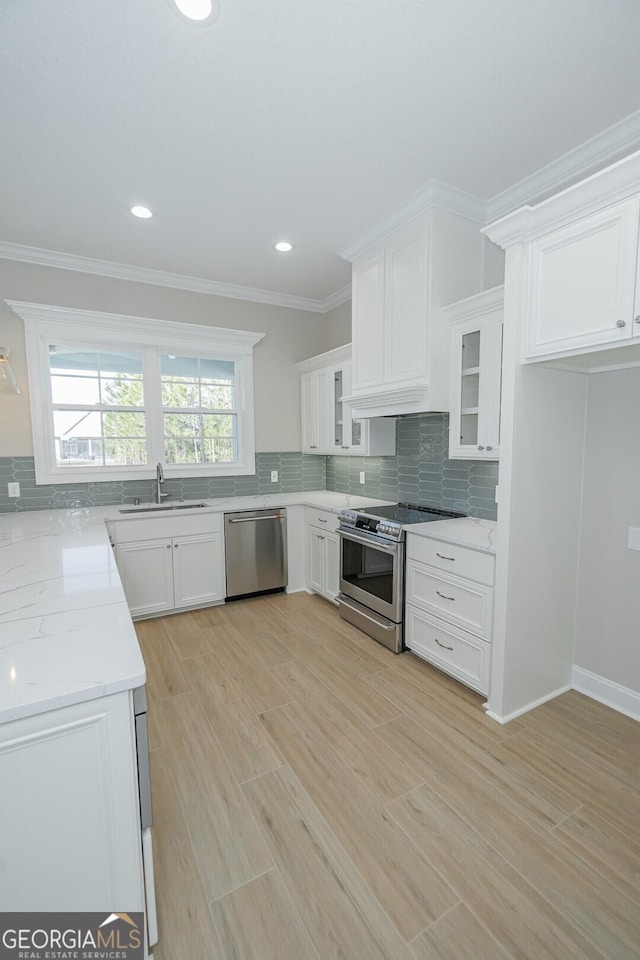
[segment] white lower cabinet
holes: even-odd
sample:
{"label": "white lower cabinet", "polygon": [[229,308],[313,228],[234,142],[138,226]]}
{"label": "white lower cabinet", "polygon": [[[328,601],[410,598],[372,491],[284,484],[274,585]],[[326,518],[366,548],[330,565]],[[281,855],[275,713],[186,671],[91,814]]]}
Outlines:
{"label": "white lower cabinet", "polygon": [[[111,526],[116,552],[116,560],[132,618],[140,618],[176,609],[183,609],[223,602],[225,595],[224,543],[220,514],[209,514],[198,518],[164,518],[114,522]],[[199,527],[202,532],[193,532]]]}
{"label": "white lower cabinet", "polygon": [[408,603],[406,611],[406,644],[413,653],[423,658],[482,694],[488,694],[490,671],[490,644],[426,614]]}
{"label": "white lower cabinet", "polygon": [[116,561],[125,592],[131,615],[140,617],[153,613],[174,609],[173,570],[173,560],[171,542],[163,539],[121,544],[116,547]]}
{"label": "white lower cabinet", "polygon": [[307,581],[309,589],[319,594],[334,602],[339,591],[339,538],[335,530],[337,523],[336,515],[326,511],[307,508]]}
{"label": "white lower cabinet", "polygon": [[405,645],[411,651],[482,694],[487,695],[489,691],[493,605],[494,556],[490,554],[440,540],[408,534],[407,543],[405,633]]}
{"label": "white lower cabinet", "polygon": [[0,879],[0,902],[4,911],[97,911],[132,912],[145,910],[145,897],[133,710],[131,692],[123,692],[0,725],[0,821],[3,825]]}

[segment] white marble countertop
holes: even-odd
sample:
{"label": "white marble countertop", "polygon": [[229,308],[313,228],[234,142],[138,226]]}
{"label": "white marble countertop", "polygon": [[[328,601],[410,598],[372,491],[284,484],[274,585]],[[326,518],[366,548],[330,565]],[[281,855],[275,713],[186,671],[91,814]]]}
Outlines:
{"label": "white marble countertop", "polygon": [[[208,507],[195,511],[197,514],[212,512],[225,512],[300,505],[321,508],[337,514],[344,508],[368,507],[391,503],[389,501],[323,490],[228,498],[203,498],[196,501],[168,501],[164,507],[192,503],[207,503]],[[151,517],[180,515],[180,510],[156,510],[157,505],[153,503],[139,504],[138,512],[128,512],[135,509],[133,504],[121,504],[100,508],[102,519],[110,521],[138,520],[147,516]],[[191,515],[194,511],[185,511],[185,515]]]}
{"label": "white marble countertop", "polygon": [[[0,723],[141,686],[145,681],[145,668],[107,534],[105,520],[141,519],[142,514],[121,514],[122,504],[108,507],[67,509],[0,514]],[[338,513],[342,507],[379,504],[383,501],[323,491],[202,501],[210,504],[203,512],[301,504],[318,507]],[[171,517],[180,512],[168,511]]]}
{"label": "white marble countertop", "polygon": [[408,535],[428,537],[494,554],[497,535],[497,522],[473,517],[464,517],[404,526]]}

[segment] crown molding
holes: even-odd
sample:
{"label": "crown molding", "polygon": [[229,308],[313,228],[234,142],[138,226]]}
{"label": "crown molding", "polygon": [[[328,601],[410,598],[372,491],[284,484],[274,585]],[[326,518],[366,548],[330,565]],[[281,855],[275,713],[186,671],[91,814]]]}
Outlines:
{"label": "crown molding", "polygon": [[492,198],[486,203],[487,217],[485,222],[489,223],[502,217],[527,203],[534,203],[580,179],[640,148],[640,111],[637,111],[551,162]]}
{"label": "crown molding", "polygon": [[430,180],[390,213],[376,222],[366,233],[338,252],[339,256],[348,261],[352,261],[386,238],[390,233],[406,224],[416,216],[434,208],[465,217],[481,224],[486,222],[486,202],[477,197],[437,180]]}
{"label": "crown molding", "polygon": [[489,239],[506,249],[518,242],[532,240],[538,233],[560,228],[569,223],[582,211],[592,211],[615,203],[637,194],[640,180],[640,149],[534,205],[525,205],[487,225],[482,231]]}
{"label": "crown molding", "polygon": [[342,288],[341,288],[325,298],[321,301],[317,302],[321,304],[322,308],[319,312],[326,313],[340,305],[351,300],[352,294],[352,288],[350,283]]}
{"label": "crown molding", "polygon": [[231,284],[97,259],[3,241],[0,241],[0,258],[91,274],[100,276],[173,288],[198,293],[313,312],[322,314],[350,298],[350,287],[346,287],[322,300]]}

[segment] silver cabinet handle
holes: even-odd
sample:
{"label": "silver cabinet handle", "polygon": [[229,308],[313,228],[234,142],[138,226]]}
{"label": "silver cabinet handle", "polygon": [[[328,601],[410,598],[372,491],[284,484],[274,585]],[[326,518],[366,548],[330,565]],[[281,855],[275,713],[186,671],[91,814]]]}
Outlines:
{"label": "silver cabinet handle", "polygon": [[309,448],[312,449],[317,449],[317,445],[310,445]]}
{"label": "silver cabinet handle", "polygon": [[325,523],[325,524],[328,523],[328,520],[319,517],[317,518],[318,522]]}
{"label": "silver cabinet handle", "polygon": [[167,549],[171,549],[171,545],[169,542],[166,546]]}
{"label": "silver cabinet handle", "polygon": [[231,523],[257,522],[260,521],[276,519],[284,519],[284,515],[278,514],[277,515],[273,515],[257,517],[253,517],[230,519],[226,522]]}
{"label": "silver cabinet handle", "polygon": [[488,445],[486,448],[487,451],[491,451],[493,448],[492,446]]}
{"label": "silver cabinet handle", "polygon": [[455,558],[449,557],[442,555],[437,552],[436,551],[436,556],[444,560],[455,562]]}
{"label": "silver cabinet handle", "polygon": [[478,446],[478,450],[484,450],[485,448],[484,446],[480,445]]}
{"label": "silver cabinet handle", "polygon": [[626,321],[620,319],[616,322],[616,326],[619,328],[622,328],[626,326]]}
{"label": "silver cabinet handle", "polygon": [[449,650],[447,651],[452,651],[455,649],[452,647],[450,647],[443,644],[436,638],[434,636],[434,639],[437,645],[444,649]]}
{"label": "silver cabinet handle", "polygon": [[[349,449],[348,445],[343,445],[342,444],[341,449],[345,450]],[[640,321],[640,320],[638,321],[639,323]]]}
{"label": "silver cabinet handle", "polygon": [[324,541],[326,538],[322,535],[317,535],[319,539]]}
{"label": "silver cabinet handle", "polygon": [[179,547],[179,543],[175,543],[174,546],[175,550],[176,549]]}
{"label": "silver cabinet handle", "polygon": [[455,602],[456,597],[451,597],[443,594],[439,592],[441,591],[436,590],[436,594],[440,597],[447,600]]}
{"label": "silver cabinet handle", "polygon": [[640,324],[640,315],[639,315],[635,317],[634,321],[636,324]]}

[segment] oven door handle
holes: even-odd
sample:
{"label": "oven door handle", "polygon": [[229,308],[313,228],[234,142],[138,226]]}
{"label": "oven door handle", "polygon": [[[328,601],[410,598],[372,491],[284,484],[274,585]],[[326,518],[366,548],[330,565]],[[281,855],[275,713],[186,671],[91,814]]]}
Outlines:
{"label": "oven door handle", "polygon": [[390,544],[384,543],[376,538],[369,538],[358,536],[343,530],[338,530],[340,537],[375,549],[379,549],[383,551],[394,555],[398,553],[399,544]]}

